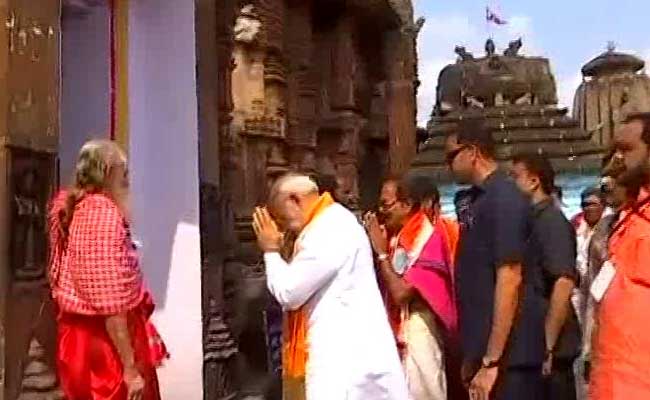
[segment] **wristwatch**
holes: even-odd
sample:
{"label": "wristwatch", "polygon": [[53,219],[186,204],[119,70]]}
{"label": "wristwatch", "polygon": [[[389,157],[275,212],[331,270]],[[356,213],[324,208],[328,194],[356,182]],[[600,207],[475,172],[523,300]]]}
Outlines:
{"label": "wristwatch", "polygon": [[484,357],[481,361],[481,368],[486,369],[491,369],[499,366],[502,360],[498,359],[487,359]]}
{"label": "wristwatch", "polygon": [[377,259],[382,262],[385,261],[387,261],[389,259],[389,255],[385,253],[378,255]]}

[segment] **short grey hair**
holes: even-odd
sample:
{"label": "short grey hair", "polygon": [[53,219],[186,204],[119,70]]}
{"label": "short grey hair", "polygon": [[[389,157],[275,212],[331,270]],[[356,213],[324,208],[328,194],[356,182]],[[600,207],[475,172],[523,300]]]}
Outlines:
{"label": "short grey hair", "polygon": [[294,173],[288,173],[278,178],[272,185],[269,195],[269,203],[273,203],[280,194],[293,194],[302,195],[315,194],[319,193],[319,188],[315,181],[309,175]]}

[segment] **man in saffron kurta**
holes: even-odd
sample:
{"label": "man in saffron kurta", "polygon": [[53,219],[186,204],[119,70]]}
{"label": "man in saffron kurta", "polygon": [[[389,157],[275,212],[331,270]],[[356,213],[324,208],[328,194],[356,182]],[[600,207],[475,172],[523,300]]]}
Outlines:
{"label": "man in saffron kurta", "polygon": [[624,399],[650,399],[650,337],[647,326],[647,313],[650,308],[650,204],[650,113],[630,115],[616,134],[616,148],[625,165],[625,170],[616,180],[627,189],[628,196],[634,196],[622,210],[610,236],[609,246],[610,264],[603,266],[596,280],[609,269],[616,272],[606,288],[597,309],[597,324],[595,328],[590,386],[590,399],[597,400]]}
{"label": "man in saffron kurta", "polygon": [[[370,245],[364,231],[353,214],[332,200],[329,194],[318,195],[318,186],[308,176],[291,174],[280,178],[272,187],[269,203],[275,219],[284,230],[299,232],[292,261],[288,264],[281,256],[282,239],[274,220],[265,209],[256,209],[253,226],[264,254],[269,289],[287,313],[284,336],[283,373],[285,385],[304,379],[305,389],[303,396],[308,400],[406,400],[408,396],[403,372],[379,291],[374,271]],[[285,400],[301,399],[301,393],[289,393],[285,391]]]}
{"label": "man in saffron kurta", "polygon": [[383,286],[387,292],[386,301],[405,369],[411,399],[418,400],[457,398],[461,394],[460,379],[454,379],[454,366],[452,349],[455,345],[457,333],[457,314],[454,300],[452,262],[458,233],[457,225],[440,217],[438,204],[439,195],[432,177],[423,174],[411,173],[399,182],[388,181],[387,185],[396,185],[396,201],[391,201],[382,195],[389,191],[382,190],[381,209],[385,217],[387,228],[396,233],[389,243],[374,214],[367,214],[365,222],[374,248],[378,255],[378,267]]}

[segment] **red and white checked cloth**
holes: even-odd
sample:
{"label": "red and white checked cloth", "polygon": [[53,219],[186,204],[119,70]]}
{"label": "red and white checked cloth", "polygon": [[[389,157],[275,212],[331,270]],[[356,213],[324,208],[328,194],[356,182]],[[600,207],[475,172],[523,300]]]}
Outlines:
{"label": "red and white checked cloth", "polygon": [[69,231],[68,241],[65,247],[60,245],[59,213],[65,205],[67,193],[62,191],[52,201],[49,212],[50,248],[50,278],[53,296],[61,312],[97,316],[107,316],[128,312],[132,319],[141,319],[149,351],[149,361],[153,367],[160,366],[163,360],[170,357],[166,347],[155,327],[149,319],[155,308],[151,295],[145,290],[135,245],[132,240],[128,224],[114,202],[103,194],[88,194],[76,205]]}
{"label": "red and white checked cloth", "polygon": [[144,298],[145,292],[136,250],[131,238],[128,225],[117,206],[110,198],[101,194],[88,194],[81,199],[76,206],[70,226],[67,244],[64,250],[56,245],[59,241],[59,212],[64,205],[66,194],[61,192],[53,201],[49,216],[50,221],[51,255],[50,277],[53,296],[61,311],[86,315],[114,315],[132,310],[139,306]]}

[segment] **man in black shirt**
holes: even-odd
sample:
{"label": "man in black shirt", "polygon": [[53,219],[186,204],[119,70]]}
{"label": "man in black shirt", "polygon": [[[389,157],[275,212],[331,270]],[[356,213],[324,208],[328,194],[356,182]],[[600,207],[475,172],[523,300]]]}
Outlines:
{"label": "man in black shirt", "polygon": [[513,160],[511,174],[519,188],[530,201],[532,214],[531,234],[525,259],[525,292],[523,300],[523,307],[536,321],[545,317],[544,331],[534,331],[534,326],[520,326],[521,330],[515,331],[516,338],[529,342],[531,353],[542,346],[545,350],[542,373],[545,378],[546,400],[576,400],[576,383],[573,369],[573,365],[580,349],[580,332],[575,312],[571,304],[571,297],[577,275],[576,266],[576,237],[574,228],[554,202],[553,198],[555,173],[552,166],[546,157],[536,154],[515,156]]}
{"label": "man in black shirt", "polygon": [[[529,214],[529,204],[515,185],[503,172],[499,171],[494,155],[494,145],[491,133],[484,125],[483,118],[462,120],[457,132],[447,137],[445,144],[446,160],[459,184],[473,184],[469,196],[471,200],[469,224],[462,229],[457,260],[457,286],[460,314],[460,328],[463,357],[463,375],[472,399],[535,399],[534,394],[541,391],[541,361],[535,366],[536,360],[528,360],[526,344],[511,337],[519,302],[519,293],[522,280],[522,265],[525,253]],[[538,326],[543,331],[543,321]]]}

